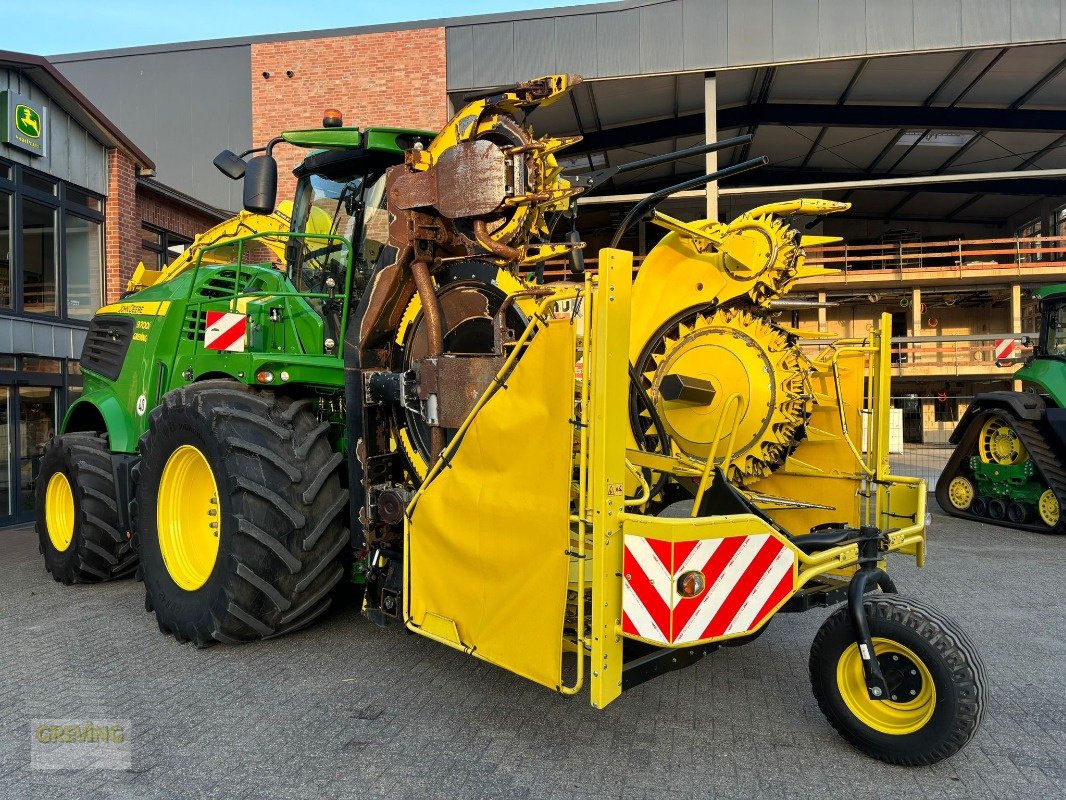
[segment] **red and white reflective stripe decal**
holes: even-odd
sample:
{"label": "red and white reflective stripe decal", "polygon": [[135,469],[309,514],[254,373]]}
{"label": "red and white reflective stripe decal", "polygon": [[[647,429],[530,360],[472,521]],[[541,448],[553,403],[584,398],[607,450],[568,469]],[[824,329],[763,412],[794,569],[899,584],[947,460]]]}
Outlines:
{"label": "red and white reflective stripe decal", "polygon": [[[787,546],[769,533],[674,543],[634,536],[625,536],[623,603],[623,632],[649,640],[670,644],[686,643],[740,633],[754,629],[774,607],[792,592],[794,585],[794,556]],[[705,592],[694,598],[684,598],[677,593],[676,583],[679,575],[692,570],[702,571],[706,580]]]}
{"label": "red and white reflective stripe decal", "polygon": [[1001,360],[1010,358],[1014,356],[1017,340],[1012,339],[999,339],[995,340],[995,360]]}
{"label": "red and white reflective stripe decal", "polygon": [[245,348],[245,339],[247,331],[247,317],[243,314],[206,311],[206,327],[204,335],[204,345],[206,349],[235,352],[243,352]]}

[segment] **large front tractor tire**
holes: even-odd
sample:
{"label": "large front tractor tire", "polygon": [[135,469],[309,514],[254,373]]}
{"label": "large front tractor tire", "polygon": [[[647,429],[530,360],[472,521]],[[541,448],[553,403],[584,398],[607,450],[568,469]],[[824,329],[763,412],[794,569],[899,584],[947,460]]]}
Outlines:
{"label": "large front tractor tire", "polygon": [[35,492],[36,529],[46,568],[56,580],[65,584],[101,582],[131,576],[137,568],[137,557],[127,536],[120,526],[115,480],[106,436],[94,433],[74,433],[55,437],[47,445],[42,456]]}
{"label": "large front tractor tire", "polygon": [[830,615],[819,630],[812,645],[809,668],[813,691],[823,713],[841,736],[866,754],[888,763],[909,766],[927,766],[952,756],[970,740],[979,726],[984,707],[987,681],[982,663],[969,637],[952,621],[930,606],[908,598],[888,594],[867,596],[864,606],[876,657],[889,688],[889,696],[883,700],[870,698],[867,690],[859,647],[849,611],[845,605]]}
{"label": "large front tractor tire", "polygon": [[293,400],[214,381],[169,392],[151,415],[149,429],[140,440],[141,462],[136,472],[135,533],[146,591],[146,607],[155,613],[161,630],[202,647],[216,642],[236,643],[285,634],[310,624],[329,608],[336,588],[344,576],[349,540],[346,518],[349,497],[340,480],[341,455],[333,450],[327,437],[329,422],[319,422],[309,400]]}

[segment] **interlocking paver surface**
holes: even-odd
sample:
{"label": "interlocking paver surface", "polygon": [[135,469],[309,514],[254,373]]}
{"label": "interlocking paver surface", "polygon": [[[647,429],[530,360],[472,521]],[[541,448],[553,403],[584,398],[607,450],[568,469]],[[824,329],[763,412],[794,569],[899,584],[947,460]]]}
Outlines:
{"label": "interlocking paver surface", "polygon": [[[0,531],[0,797],[233,798],[588,798],[959,798],[1062,797],[1066,791],[1066,587],[1066,539],[965,523],[935,514],[930,534],[929,565],[920,571],[904,558],[894,559],[893,573],[900,588],[956,616],[977,642],[989,675],[989,701],[983,727],[967,748],[947,763],[919,770],[889,767],[861,756],[835,735],[816,707],[806,676],[809,645],[827,611],[780,617],[750,646],[726,649],[631,691],[600,713],[590,708],[585,695],[570,700],[423,638],[379,630],[344,608],[310,630],[269,643],[198,650],[161,635],[143,605],[143,587],[134,581],[71,588],[54,583],[43,568],[31,530]],[[30,768],[30,721],[39,718],[130,719],[133,769],[47,772]]]}

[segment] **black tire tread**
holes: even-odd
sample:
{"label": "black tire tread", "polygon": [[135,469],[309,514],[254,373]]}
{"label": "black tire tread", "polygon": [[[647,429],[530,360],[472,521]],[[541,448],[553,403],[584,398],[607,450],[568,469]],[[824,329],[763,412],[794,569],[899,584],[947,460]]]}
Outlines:
{"label": "black tire tread", "polygon": [[224,465],[212,463],[220,493],[229,494],[229,509],[254,509],[252,516],[236,510],[228,524],[223,520],[223,533],[232,537],[232,551],[221,578],[225,589],[202,623],[169,617],[164,605],[152,597],[163,577],[146,575],[146,606],[153,608],[163,631],[203,646],[216,642],[236,643],[283,635],[309,624],[331,605],[333,596],[346,571],[343,565],[349,538],[345,516],[348,494],[341,481],[343,461],[333,449],[328,438],[329,423],[319,424],[310,401],[241,387],[240,384],[195,384],[169,393],[151,415],[149,430],[141,439],[142,469],[134,473],[138,488],[144,485],[147,456],[156,446],[156,434],[173,414],[195,415],[206,421],[225,455]]}
{"label": "black tire tread", "polygon": [[837,609],[820,628],[811,647],[810,669],[813,692],[821,710],[835,730],[846,740],[870,756],[889,763],[905,766],[928,766],[950,757],[967,744],[979,728],[986,700],[987,680],[983,663],[971,639],[956,623],[934,607],[912,598],[891,594],[868,595],[863,604],[872,626],[878,620],[890,621],[911,628],[935,648],[950,666],[953,681],[960,699],[951,733],[936,745],[924,750],[913,749],[907,752],[892,752],[879,748],[860,736],[834,713],[824,685],[816,677],[816,666],[831,648],[842,626],[848,636],[853,636],[851,620],[846,606]]}
{"label": "black tire tread", "polygon": [[[59,450],[66,449],[65,455],[76,475],[68,475],[75,500],[76,527],[71,549],[64,554],[57,554],[46,541],[48,537],[44,515],[38,512],[37,528],[46,568],[56,580],[66,584],[102,582],[130,577],[137,570],[137,556],[132,542],[119,530],[118,501],[107,435],[103,433],[79,432],[54,437],[46,447],[42,465],[64,456]],[[38,491],[43,492],[47,483],[44,472],[38,478]]]}

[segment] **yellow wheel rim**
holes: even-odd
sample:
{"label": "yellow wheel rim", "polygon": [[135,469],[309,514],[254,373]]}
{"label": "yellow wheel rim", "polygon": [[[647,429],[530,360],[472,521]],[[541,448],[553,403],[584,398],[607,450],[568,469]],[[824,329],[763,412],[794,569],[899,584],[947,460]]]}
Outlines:
{"label": "yellow wheel rim", "polygon": [[217,486],[211,468],[203,454],[194,446],[182,445],[172,453],[163,469],[158,493],[157,526],[161,553],[169,575],[178,586],[187,591],[195,591],[207,582],[215,566],[219,548],[220,521]]}
{"label": "yellow wheel rim", "polygon": [[57,551],[64,552],[69,548],[73,538],[75,510],[72,490],[69,481],[63,472],[55,472],[49,480],[46,489],[45,518],[46,528],[51,542]]}
{"label": "yellow wheel rim", "polygon": [[1025,447],[1014,430],[1009,427],[1004,420],[998,417],[991,417],[982,428],[980,439],[980,455],[983,462],[992,464],[1009,465],[1019,464],[1028,459],[1028,454]]}
{"label": "yellow wheel rim", "polygon": [[1043,522],[1049,527],[1055,527],[1058,523],[1060,516],[1060,506],[1058,501],[1051,489],[1047,489],[1041,495],[1038,501],[1038,512]]}
{"label": "yellow wheel rim", "polygon": [[973,485],[967,478],[959,476],[955,478],[949,483],[948,490],[948,496],[951,503],[956,509],[965,510],[971,506],[975,494]]}
{"label": "yellow wheel rim", "polygon": [[[873,641],[875,651],[890,688],[890,699],[881,701],[869,699],[858,644],[851,644],[838,661],[837,672],[838,689],[847,707],[861,723],[881,733],[892,735],[906,735],[921,729],[932,718],[936,702],[936,692],[931,673],[919,657],[910,649],[896,641],[875,637]],[[897,700],[891,699],[894,692]]]}

